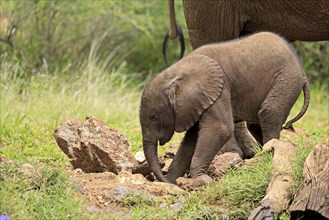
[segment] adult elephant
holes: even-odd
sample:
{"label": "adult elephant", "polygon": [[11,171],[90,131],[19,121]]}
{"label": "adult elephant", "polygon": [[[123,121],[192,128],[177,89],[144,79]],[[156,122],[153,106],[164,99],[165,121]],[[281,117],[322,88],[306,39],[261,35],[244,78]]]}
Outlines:
{"label": "adult elephant", "polygon": [[[268,31],[276,33],[282,36],[289,41],[301,40],[302,41],[314,41],[329,40],[329,0],[232,0],[183,0],[184,13],[186,21],[191,45],[193,49],[209,43],[224,41],[233,39],[253,33],[263,31]],[[175,17],[174,0],[168,0],[170,16],[170,24],[169,39],[175,39],[177,35],[177,25]]]}

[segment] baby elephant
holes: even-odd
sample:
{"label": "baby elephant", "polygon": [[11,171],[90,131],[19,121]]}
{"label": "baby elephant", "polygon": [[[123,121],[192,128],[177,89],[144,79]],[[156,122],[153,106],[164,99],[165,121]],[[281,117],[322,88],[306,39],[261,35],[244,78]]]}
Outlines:
{"label": "baby elephant", "polygon": [[[301,91],[304,90],[304,104],[301,111],[295,118],[288,122],[284,128],[293,129],[291,124],[301,118],[308,108],[310,96],[309,91],[309,84],[297,57],[292,49],[284,39],[272,33],[261,32],[242,39],[200,47],[178,62],[159,74],[146,86],[141,98],[140,115],[140,121],[142,129],[144,151],[147,161],[158,180],[168,182],[175,183],[176,179],[190,170],[190,176],[206,183],[212,180],[206,173],[214,157],[226,143],[230,143],[232,149],[239,149],[234,137],[234,124],[246,121],[250,132],[259,143],[264,144],[272,138],[279,138],[281,129]],[[186,133],[177,154],[169,168],[167,176],[163,175],[159,164],[157,150],[158,141],[162,146],[172,138],[174,131]]]}

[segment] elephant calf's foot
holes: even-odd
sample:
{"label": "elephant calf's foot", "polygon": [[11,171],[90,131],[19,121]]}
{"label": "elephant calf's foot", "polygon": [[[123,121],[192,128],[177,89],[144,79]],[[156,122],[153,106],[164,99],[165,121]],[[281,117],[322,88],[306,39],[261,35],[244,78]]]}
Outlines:
{"label": "elephant calf's foot", "polygon": [[229,169],[233,167],[233,168],[237,165],[243,162],[243,161],[239,155],[238,153],[226,152],[226,153],[218,155],[216,155],[209,168],[209,171],[208,171],[211,175],[216,177],[220,177]]}
{"label": "elephant calf's foot", "polygon": [[194,190],[204,185],[212,183],[214,181],[210,176],[206,175],[202,175],[194,178],[187,178],[181,177],[176,180],[177,185],[182,188],[185,189],[190,190]]}

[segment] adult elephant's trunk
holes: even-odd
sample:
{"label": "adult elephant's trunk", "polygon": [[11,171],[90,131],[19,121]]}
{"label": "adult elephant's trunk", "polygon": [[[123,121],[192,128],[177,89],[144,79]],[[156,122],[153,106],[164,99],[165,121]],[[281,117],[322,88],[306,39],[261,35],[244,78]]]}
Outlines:
{"label": "adult elephant's trunk", "polygon": [[143,147],[145,156],[150,168],[159,181],[164,182],[169,182],[165,177],[162,172],[158,158],[157,147],[157,142],[143,140]]}

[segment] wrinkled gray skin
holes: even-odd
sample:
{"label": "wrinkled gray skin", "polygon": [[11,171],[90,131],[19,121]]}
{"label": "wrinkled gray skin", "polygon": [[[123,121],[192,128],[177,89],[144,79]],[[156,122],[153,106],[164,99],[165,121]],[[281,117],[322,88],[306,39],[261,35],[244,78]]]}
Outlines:
{"label": "wrinkled gray skin", "polygon": [[[300,113],[293,119],[287,123],[286,127],[291,129],[291,124],[299,119],[305,112],[309,103],[309,89],[307,79],[294,53],[286,42],[281,38],[271,33],[266,32],[253,35],[243,39],[224,43],[207,45],[197,49],[187,56],[158,75],[146,86],[141,99],[140,116],[140,121],[142,129],[144,151],[147,161],[158,180],[174,183],[177,178],[184,175],[189,169],[191,178],[199,178],[206,183],[212,179],[206,174],[209,166],[214,157],[229,140],[230,150],[242,154],[234,137],[234,123],[246,121],[255,128],[251,132],[259,143],[265,143],[273,138],[278,138],[283,124],[301,91],[304,90],[304,105]],[[163,145],[171,139],[175,131],[180,132],[187,131],[166,177],[162,174],[157,155],[157,144]]]}
{"label": "wrinkled gray skin", "polygon": [[[183,0],[184,13],[189,33],[189,39],[191,44],[194,49],[206,44],[230,40],[253,33],[264,31],[270,31],[279,34],[289,41],[301,40],[302,41],[314,41],[329,40],[329,1],[325,0],[299,0],[295,1],[289,0],[264,0],[260,1],[242,0],[206,0],[202,1],[198,0]],[[170,16],[170,36],[172,39],[176,37],[176,23],[174,7],[174,0],[168,0]]]}
{"label": "wrinkled gray skin", "polygon": [[[264,0],[260,1],[240,0],[182,0],[183,4],[184,14],[188,30],[189,40],[193,49],[210,43],[219,42],[235,39],[249,34],[264,31],[271,31],[279,34],[289,41],[301,40],[302,41],[314,41],[329,40],[329,0],[320,0],[316,1],[312,0],[295,1],[285,0]],[[236,123],[234,131],[237,142],[242,151],[245,158],[251,158],[254,154],[252,147],[258,144],[250,137],[245,123]],[[174,0],[168,0],[170,25],[169,32],[170,39],[175,39],[177,35],[177,25],[175,15]],[[255,135],[259,134],[259,127],[252,124],[247,124],[249,131]],[[233,139],[221,149],[221,152],[232,151],[234,142]],[[259,136],[258,139],[263,139]]]}

